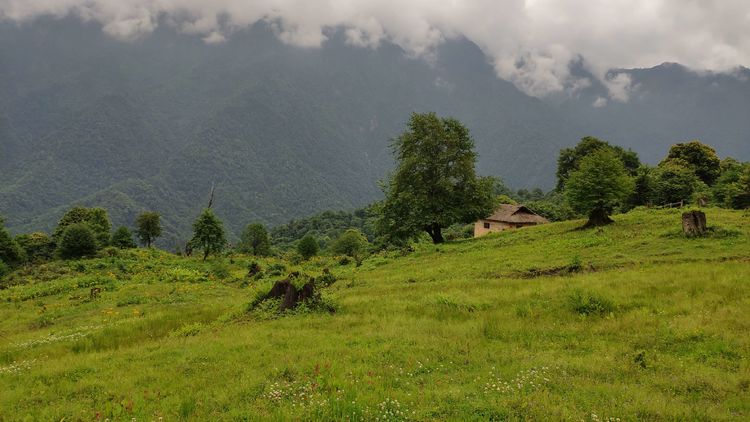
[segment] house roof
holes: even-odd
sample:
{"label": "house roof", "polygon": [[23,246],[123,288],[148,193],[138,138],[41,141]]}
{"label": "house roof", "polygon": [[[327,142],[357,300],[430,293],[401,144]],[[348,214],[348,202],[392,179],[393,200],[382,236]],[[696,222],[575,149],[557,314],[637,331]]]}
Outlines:
{"label": "house roof", "polygon": [[493,214],[485,219],[486,220],[509,223],[528,223],[539,224],[548,223],[549,221],[535,213],[523,205],[502,204]]}

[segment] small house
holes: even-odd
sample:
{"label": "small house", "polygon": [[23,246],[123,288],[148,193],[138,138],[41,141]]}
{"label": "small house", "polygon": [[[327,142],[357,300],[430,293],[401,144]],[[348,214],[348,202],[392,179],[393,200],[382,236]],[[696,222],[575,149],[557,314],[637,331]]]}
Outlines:
{"label": "small house", "polygon": [[491,216],[477,221],[474,227],[474,237],[478,237],[491,232],[497,232],[529,226],[548,223],[549,221],[535,213],[523,205],[502,204]]}

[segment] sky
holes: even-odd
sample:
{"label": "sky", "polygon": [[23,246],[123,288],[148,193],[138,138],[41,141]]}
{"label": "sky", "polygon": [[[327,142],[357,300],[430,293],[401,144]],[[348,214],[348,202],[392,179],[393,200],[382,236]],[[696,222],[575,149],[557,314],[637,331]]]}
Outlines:
{"label": "sky", "polygon": [[334,31],[342,31],[350,44],[363,48],[376,48],[384,42],[397,44],[411,56],[431,60],[437,46],[447,40],[464,37],[480,47],[500,78],[510,81],[527,94],[538,97],[563,92],[573,92],[591,84],[591,80],[574,76],[570,71],[571,62],[582,62],[587,70],[608,88],[608,97],[597,100],[601,104],[611,101],[627,101],[633,88],[628,75],[611,70],[650,67],[666,62],[676,62],[696,71],[731,72],[739,66],[750,66],[750,0],[0,0],[0,19],[25,23],[41,16],[65,17],[70,16],[100,23],[106,33],[125,42],[147,36],[160,24],[170,25],[183,32],[199,36],[207,43],[223,43],[236,32],[261,21],[270,24],[281,41],[304,48],[320,48]]}

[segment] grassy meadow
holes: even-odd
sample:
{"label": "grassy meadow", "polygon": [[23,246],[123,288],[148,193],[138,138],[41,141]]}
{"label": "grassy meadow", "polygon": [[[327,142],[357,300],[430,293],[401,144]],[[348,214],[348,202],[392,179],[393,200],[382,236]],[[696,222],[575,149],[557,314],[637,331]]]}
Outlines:
{"label": "grassy meadow", "polygon": [[[599,230],[576,230],[582,221],[551,224],[440,245],[418,244],[412,253],[389,252],[371,256],[358,268],[335,257],[319,257],[299,264],[239,255],[202,261],[152,250],[123,251],[114,256],[78,261],[59,261],[17,271],[7,282],[14,285],[0,291],[0,420],[132,420],[143,421],[204,420],[388,420],[560,420],[593,421],[662,420],[748,420],[750,411],[750,213],[707,208],[710,235],[690,240],[681,235],[680,210],[638,210],[614,217],[617,223]],[[337,280],[323,290],[324,300],[337,309],[332,313],[303,309],[279,317],[263,308],[247,311],[252,299],[292,271],[319,277],[327,267]],[[264,277],[247,277],[252,261],[260,262]],[[90,298],[91,287],[102,288],[98,297]]]}

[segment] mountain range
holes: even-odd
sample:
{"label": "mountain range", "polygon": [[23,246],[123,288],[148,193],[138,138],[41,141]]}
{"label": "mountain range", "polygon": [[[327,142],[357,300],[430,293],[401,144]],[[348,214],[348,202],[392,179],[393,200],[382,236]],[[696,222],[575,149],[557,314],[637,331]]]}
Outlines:
{"label": "mountain range", "polygon": [[579,64],[573,64],[576,75],[589,76],[590,86],[541,99],[527,96],[509,82],[499,79],[479,47],[464,39],[446,41],[429,60],[411,57],[398,47],[387,43],[373,49],[352,47],[336,34],[320,49],[303,49],[281,43],[269,27],[259,23],[218,45],[207,45],[195,36],[178,33],[163,24],[151,35],[128,43],[107,37],[98,25],[71,19],[40,19],[27,24],[0,23],[0,214],[14,233],[51,229],[66,209],[76,204],[107,207],[115,225],[131,225],[139,211],[156,210],[164,216],[165,247],[188,238],[191,222],[208,200],[210,188],[215,185],[215,210],[235,235],[251,220],[273,225],[328,209],[352,209],[380,198],[378,183],[393,166],[389,141],[403,130],[411,112],[433,111],[458,118],[471,130],[479,155],[478,172],[501,177],[512,187],[553,187],[557,152],[589,134],[637,151],[644,162],[657,163],[675,141],[699,139],[714,146],[720,155],[750,160],[750,69],[740,67],[733,73],[699,73],[669,62],[649,69],[618,69],[630,75],[634,87],[629,102],[603,101],[608,91]]}

